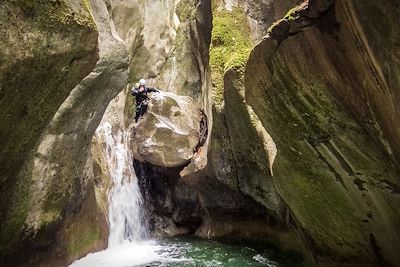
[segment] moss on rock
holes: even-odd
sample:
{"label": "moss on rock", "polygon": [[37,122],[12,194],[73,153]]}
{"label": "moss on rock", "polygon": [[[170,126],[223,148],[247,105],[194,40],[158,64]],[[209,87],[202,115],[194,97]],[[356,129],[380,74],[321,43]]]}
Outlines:
{"label": "moss on rock", "polygon": [[176,6],[175,11],[178,17],[181,22],[184,21],[188,20],[194,17],[195,15],[196,8],[197,8],[194,1],[192,0],[180,0]]}
{"label": "moss on rock", "polygon": [[[379,133],[372,130],[371,124],[383,126],[382,120],[377,122],[376,112],[383,112],[380,108],[393,101],[379,96],[382,88],[375,83],[382,78],[375,74],[381,67],[377,65],[375,55],[368,54],[377,70],[371,71],[371,65],[365,61],[366,54],[360,54],[360,50],[369,49],[369,45],[377,42],[378,38],[367,39],[357,23],[365,24],[364,28],[374,28],[373,21],[357,18],[352,5],[337,4],[335,13],[331,10],[313,22],[317,25],[281,41],[278,49],[276,36],[268,36],[253,49],[246,68],[246,99],[275,140],[279,151],[274,166],[274,179],[278,192],[293,213],[297,225],[307,238],[311,251],[321,264],[339,262],[351,265],[375,265],[391,263],[396,265],[400,260],[392,247],[386,243],[396,243],[400,239],[397,228],[400,218],[392,203],[400,203],[399,195],[390,190],[382,190],[381,181],[386,180],[397,185],[388,187],[393,189],[398,187],[398,170],[390,154],[381,143]],[[303,21],[297,21],[295,13],[292,9],[293,22],[287,17],[279,22],[290,23],[288,30],[275,28],[271,31],[289,30],[301,26]],[[384,260],[377,258],[371,242],[379,243],[380,252]],[[350,21],[348,13],[355,15]],[[338,29],[336,20],[341,23]],[[362,8],[369,6],[362,4]]]}
{"label": "moss on rock", "polygon": [[77,235],[70,236],[70,242],[68,248],[68,253],[71,255],[81,255],[83,251],[90,251],[93,247],[93,243],[97,241],[100,237],[100,233],[97,228],[96,228],[89,225],[88,226],[77,233]]}
{"label": "moss on rock", "polygon": [[[1,109],[0,124],[4,126],[0,130],[0,161],[2,167],[0,171],[0,257],[6,257],[10,253],[16,253],[15,249],[23,247],[20,243],[27,241],[34,236],[29,230],[41,228],[45,232],[58,224],[64,212],[61,207],[48,206],[38,217],[38,225],[29,225],[27,216],[33,205],[33,196],[39,191],[32,188],[34,182],[44,177],[36,177],[32,170],[34,164],[31,160],[36,156],[40,156],[35,153],[39,141],[48,123],[75,86],[93,69],[98,58],[97,43],[97,31],[86,0],[78,1],[7,0],[0,3],[0,35],[4,37],[0,42],[0,84],[1,90],[0,103]],[[65,191],[62,195],[69,193],[69,185],[65,185]],[[57,190],[64,185],[63,181],[59,181]],[[39,199],[44,205],[47,195]]]}
{"label": "moss on rock", "polygon": [[213,118],[214,122],[212,134],[211,155],[215,164],[214,168],[217,178],[235,190],[239,190],[265,206],[271,211],[271,216],[277,209],[278,202],[274,189],[273,181],[270,176],[269,163],[269,154],[264,145],[264,141],[257,132],[263,128],[258,118],[245,101],[244,70],[251,50],[254,44],[250,37],[251,33],[248,19],[242,7],[237,5],[232,11],[216,8],[214,10],[213,28],[211,41],[210,56],[211,77],[213,84],[213,103],[214,107]]}
{"label": "moss on rock", "polygon": [[252,41],[250,38],[250,27],[246,15],[241,7],[235,7],[231,12],[222,8],[222,1],[212,1],[213,7],[213,27],[211,36],[210,57],[210,65],[212,85],[212,106],[213,128],[211,134],[211,150],[209,154],[216,177],[233,189],[238,190],[238,171],[228,128],[227,120],[224,111],[224,100],[225,88],[224,77],[228,69],[232,68],[241,71],[244,67],[252,45]]}
{"label": "moss on rock", "polygon": [[223,79],[225,71],[230,68],[244,69],[248,57],[252,46],[252,41],[250,37],[250,28],[247,18],[244,13],[242,8],[236,6],[232,11],[224,10],[217,11],[214,13],[212,34],[210,52],[210,61],[211,75],[213,86],[213,102],[217,111],[221,111],[223,103],[224,82]]}
{"label": "moss on rock", "polygon": [[11,0],[7,0],[17,8],[21,7],[24,13],[30,17],[35,22],[37,26],[45,30],[51,27],[57,27],[57,24],[73,25],[76,24],[87,27],[96,28],[96,26],[90,14],[90,5],[88,0],[80,0],[70,4],[63,0],[54,0],[50,1],[42,0],[25,0],[21,1]]}

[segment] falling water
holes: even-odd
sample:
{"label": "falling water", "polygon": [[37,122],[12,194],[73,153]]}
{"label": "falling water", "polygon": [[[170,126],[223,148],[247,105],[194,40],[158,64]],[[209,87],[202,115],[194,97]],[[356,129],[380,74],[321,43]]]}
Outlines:
{"label": "falling water", "polygon": [[113,128],[111,124],[107,122],[103,122],[97,130],[96,134],[104,140],[104,154],[107,165],[113,184],[108,197],[108,202],[109,228],[108,249],[96,253],[92,253],[70,265],[70,267],[109,267],[136,266],[159,260],[160,256],[156,253],[159,249],[157,244],[149,240],[144,220],[144,216],[142,207],[143,201],[133,166],[132,161],[133,158],[128,146],[129,142],[129,132],[118,128]]}
{"label": "falling water", "polygon": [[104,137],[105,147],[105,156],[108,169],[113,182],[113,186],[109,195],[109,213],[110,233],[108,241],[108,248],[119,245],[126,241],[134,242],[146,239],[147,235],[146,229],[144,226],[144,219],[142,209],[143,200],[140,192],[136,175],[132,165],[132,154],[128,148],[129,140],[129,132],[116,129],[113,133],[112,125],[106,121],[98,128],[98,134]]}

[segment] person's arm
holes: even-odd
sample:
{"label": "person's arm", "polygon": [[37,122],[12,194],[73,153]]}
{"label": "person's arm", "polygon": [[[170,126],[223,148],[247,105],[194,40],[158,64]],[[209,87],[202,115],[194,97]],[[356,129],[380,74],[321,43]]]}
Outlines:
{"label": "person's arm", "polygon": [[135,87],[133,87],[131,91],[131,93],[134,97],[135,96],[139,94],[139,90]]}
{"label": "person's arm", "polygon": [[159,89],[147,87],[148,92],[160,92],[160,90]]}

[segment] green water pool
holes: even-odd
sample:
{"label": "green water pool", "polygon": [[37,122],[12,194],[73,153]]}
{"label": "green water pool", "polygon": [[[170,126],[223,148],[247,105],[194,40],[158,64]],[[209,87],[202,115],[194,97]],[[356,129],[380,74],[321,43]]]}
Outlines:
{"label": "green water pool", "polygon": [[207,267],[241,267],[245,266],[292,267],[310,267],[311,265],[305,263],[300,255],[292,251],[287,251],[280,249],[272,244],[261,241],[242,239],[202,239],[190,236],[185,237],[153,239],[149,240],[132,242],[125,241],[118,245],[110,247],[102,251],[88,254],[87,256],[72,263],[69,267],[159,267],[186,267],[190,266]]}
{"label": "green water pool", "polygon": [[235,238],[213,239],[203,239],[192,237],[179,237],[177,238],[159,239],[158,242],[161,246],[160,251],[157,253],[168,255],[170,259],[176,259],[176,261],[173,260],[164,262],[154,262],[145,266],[175,266],[179,267],[194,266],[207,266],[211,267],[218,266],[228,266],[232,267],[251,266],[267,266],[276,267],[280,266],[291,267],[295,267],[310,266],[304,262],[302,258],[298,253],[291,251],[285,251],[269,243],[257,240],[248,240]]}

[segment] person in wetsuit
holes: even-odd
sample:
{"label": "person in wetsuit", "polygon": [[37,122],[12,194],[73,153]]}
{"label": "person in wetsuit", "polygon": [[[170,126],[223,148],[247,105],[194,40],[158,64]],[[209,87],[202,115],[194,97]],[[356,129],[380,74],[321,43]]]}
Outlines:
{"label": "person in wetsuit", "polygon": [[154,88],[147,87],[145,84],[147,82],[143,79],[140,79],[138,87],[136,87],[136,86],[132,88],[132,95],[135,96],[136,100],[136,109],[135,122],[137,122],[141,116],[143,116],[147,110],[148,106],[149,99],[148,94],[150,92],[159,92],[159,90]]}

